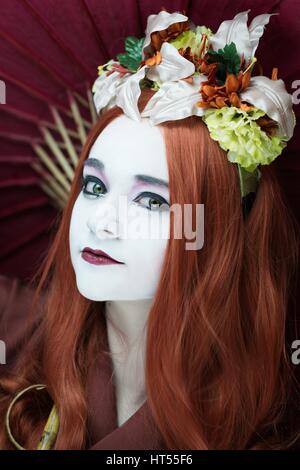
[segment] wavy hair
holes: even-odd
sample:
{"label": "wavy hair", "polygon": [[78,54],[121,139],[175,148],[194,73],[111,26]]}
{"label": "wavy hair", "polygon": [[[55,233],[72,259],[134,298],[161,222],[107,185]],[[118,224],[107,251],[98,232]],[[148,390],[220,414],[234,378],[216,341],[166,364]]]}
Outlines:
{"label": "wavy hair", "polygon": [[[169,173],[170,204],[205,204],[204,247],[199,250],[185,250],[185,238],[175,239],[173,231],[176,223],[171,211],[171,230],[157,290],[148,319],[145,372],[147,399],[155,422],[168,449],[232,449],[287,448],[290,444],[284,425],[293,396],[298,387],[292,371],[286,339],[287,309],[294,269],[297,263],[297,226],[284,201],[271,166],[261,167],[262,176],[253,206],[246,220],[243,216],[237,167],[228,161],[226,153],[210,137],[207,129],[199,117],[192,116],[183,120],[161,123],[164,134]],[[48,394],[33,394],[16,405],[10,421],[16,439],[29,449],[35,449],[54,399],[59,410],[60,427],[54,449],[84,449],[86,445],[87,407],[85,389],[88,367],[103,347],[105,331],[104,302],[93,302],[83,297],[78,291],[69,251],[69,228],[73,205],[81,189],[80,180],[84,161],[97,137],[108,124],[123,112],[116,106],[103,114],[92,128],[81,153],[67,204],[57,220],[57,231],[47,255],[32,282],[35,290],[31,311],[35,312],[42,292],[47,290],[42,316],[37,320],[30,317],[29,342],[18,360],[15,374],[1,378],[0,422],[4,424],[4,417],[13,394],[33,383],[47,383]],[[0,447],[9,450],[12,446],[1,423]],[[143,109],[153,92],[144,89],[139,100],[139,110]]]}

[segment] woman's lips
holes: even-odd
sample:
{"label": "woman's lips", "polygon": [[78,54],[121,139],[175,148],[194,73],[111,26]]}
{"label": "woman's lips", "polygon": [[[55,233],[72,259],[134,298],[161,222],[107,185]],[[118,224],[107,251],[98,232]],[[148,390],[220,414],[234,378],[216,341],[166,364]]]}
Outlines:
{"label": "woman's lips", "polygon": [[106,253],[104,251],[100,250],[95,250],[91,248],[87,247],[86,247],[82,250],[81,255],[83,259],[91,264],[99,265],[116,264],[125,264],[112,258]]}

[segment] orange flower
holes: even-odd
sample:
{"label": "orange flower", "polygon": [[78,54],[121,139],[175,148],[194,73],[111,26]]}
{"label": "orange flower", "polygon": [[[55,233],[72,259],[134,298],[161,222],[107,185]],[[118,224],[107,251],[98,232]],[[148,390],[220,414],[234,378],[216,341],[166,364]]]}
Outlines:
{"label": "orange flower", "polygon": [[155,54],[144,61],[143,64],[145,64],[149,66],[152,66],[157,65],[161,63],[161,55],[160,51],[156,51],[156,53]]}
{"label": "orange flower", "polygon": [[209,82],[214,81],[215,72],[216,72],[218,65],[217,63],[213,63],[209,64],[204,60],[202,58],[200,68],[200,73],[203,73],[208,76],[208,80]]}
{"label": "orange flower", "polygon": [[167,29],[151,33],[151,45],[154,49],[155,51],[159,51],[163,42],[167,42],[172,39],[174,39],[180,34],[185,31],[189,30],[189,23],[190,22],[186,21],[184,22],[180,22],[174,23],[167,28]]}
{"label": "orange flower", "polygon": [[[225,106],[233,106],[248,110],[254,107],[249,106],[241,101],[238,93],[245,89],[249,84],[251,73],[249,69],[246,73],[240,72],[238,76],[229,73],[226,78],[225,84],[220,86],[209,80],[202,84],[201,92],[203,101],[198,102],[198,106],[204,108],[221,108]],[[205,66],[211,76],[214,75],[215,69],[210,66],[216,64],[206,64]]]}
{"label": "orange flower", "polygon": [[[202,83],[201,93],[203,100],[198,102],[196,106],[203,108],[221,108],[225,106],[233,106],[239,108],[244,111],[248,111],[255,108],[246,102],[241,101],[238,93],[248,87],[251,75],[251,70],[249,69],[244,72],[240,72],[238,76],[232,74],[228,74],[224,85],[219,86],[212,82],[207,81]],[[278,127],[277,123],[266,115],[256,120],[256,122],[267,135],[272,136]],[[272,74],[273,79],[277,79],[277,68]],[[214,70],[211,68],[209,73],[213,76]],[[212,64],[207,66],[210,67],[215,64]]]}
{"label": "orange flower", "polygon": [[266,115],[265,115],[256,120],[256,122],[266,134],[270,136],[274,135],[275,132],[278,127],[278,126],[277,122],[273,120]]}

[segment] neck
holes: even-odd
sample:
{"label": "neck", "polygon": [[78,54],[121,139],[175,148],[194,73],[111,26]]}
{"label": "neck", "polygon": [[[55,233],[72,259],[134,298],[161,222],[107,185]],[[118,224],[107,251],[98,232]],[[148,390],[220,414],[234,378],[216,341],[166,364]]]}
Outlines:
{"label": "neck", "polygon": [[145,333],[148,316],[152,303],[152,299],[144,299],[142,300],[110,301],[106,302],[106,319],[108,330],[111,335],[113,332],[113,337],[119,336],[119,340],[125,345],[122,349],[122,354],[124,354],[124,347],[128,351],[139,342]]}
{"label": "neck", "polygon": [[116,386],[116,396],[118,406],[123,406],[122,403],[127,403],[131,409],[136,409],[142,404],[146,397],[145,390],[144,370],[145,348],[148,315],[152,304],[152,299],[144,299],[133,301],[110,301],[106,302],[106,319],[108,342],[113,364],[114,381]]}

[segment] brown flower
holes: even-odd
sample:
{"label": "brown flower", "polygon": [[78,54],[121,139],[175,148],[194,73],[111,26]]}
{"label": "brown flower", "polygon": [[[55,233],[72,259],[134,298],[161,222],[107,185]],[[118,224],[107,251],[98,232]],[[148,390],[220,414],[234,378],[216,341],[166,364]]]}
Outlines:
{"label": "brown flower", "polygon": [[201,74],[202,73],[203,73],[208,76],[208,82],[215,82],[215,74],[217,70],[218,65],[217,63],[213,63],[209,64],[204,60],[202,58],[199,70]]}
{"label": "brown flower", "polygon": [[[203,60],[200,67],[200,71],[208,75],[208,80],[203,83],[200,91],[202,96],[203,101],[199,101],[197,104],[198,107],[207,108],[221,108],[225,106],[232,106],[237,107],[244,111],[248,111],[256,107],[240,99],[239,94],[240,92],[248,87],[251,76],[251,71],[254,61],[248,67],[244,72],[240,70],[238,76],[231,74],[227,74],[226,80],[224,85],[219,86],[216,84],[215,75],[217,63],[209,64]],[[278,124],[268,116],[266,114],[255,121],[268,136],[272,136],[276,131]],[[272,71],[272,79],[276,81],[278,73],[278,69],[274,68]]]}
{"label": "brown flower", "polygon": [[208,72],[208,77],[212,78],[202,84],[201,92],[203,101],[198,102],[198,106],[204,108],[221,108],[225,106],[233,106],[238,107],[244,110],[248,110],[254,108],[241,100],[238,93],[246,88],[249,84],[251,73],[250,69],[246,73],[240,72],[238,76],[232,74],[228,74],[224,85],[219,86],[215,83],[214,78],[215,69],[213,66],[216,64],[206,64],[205,66]]}
{"label": "brown flower", "polygon": [[185,31],[189,30],[189,21],[184,21],[186,22],[180,22],[174,23],[167,28],[167,29],[151,33],[151,46],[155,49],[153,50],[158,51],[160,50],[163,43],[163,42],[167,42],[172,39],[174,39],[180,34]]}
{"label": "brown flower", "polygon": [[[267,135],[272,136],[273,136],[278,128],[278,123],[270,118],[269,116],[265,115],[256,120],[256,123],[265,131]],[[277,80],[278,78],[278,68],[273,68],[272,71],[271,79],[273,80]]]}
{"label": "brown flower", "polygon": [[257,119],[256,122],[261,128],[268,136],[273,136],[278,128],[278,126],[277,122],[273,120],[269,117],[266,115]]}
{"label": "brown flower", "polygon": [[149,66],[152,66],[160,64],[162,59],[160,51],[156,51],[155,54],[144,61],[143,60],[143,64],[145,64]]}

